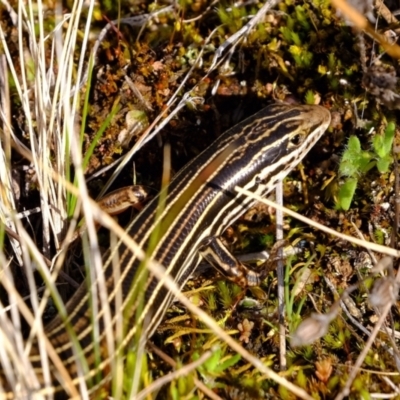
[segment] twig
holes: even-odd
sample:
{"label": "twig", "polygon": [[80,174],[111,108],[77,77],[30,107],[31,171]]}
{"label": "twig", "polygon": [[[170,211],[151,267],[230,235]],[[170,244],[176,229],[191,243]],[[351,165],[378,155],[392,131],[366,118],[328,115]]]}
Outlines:
{"label": "twig", "polygon": [[[279,330],[279,342],[280,364],[280,370],[283,371],[287,369],[286,354],[287,351],[286,346],[285,313],[285,292],[283,253],[283,249],[279,247],[278,251],[277,270],[278,292],[278,308]],[[276,209],[276,242],[283,240],[283,213],[281,209]],[[278,181],[275,192],[276,200],[277,204],[283,205],[283,192],[282,181]]]}
{"label": "twig", "polygon": [[284,213],[297,219],[307,224],[339,238],[350,242],[363,247],[368,248],[374,251],[398,258],[400,255],[400,251],[384,246],[375,243],[363,241],[354,237],[340,233],[321,224],[316,222],[293,211],[285,207],[279,205],[272,201],[263,198],[249,191],[238,186],[234,187],[237,192],[248,196],[269,206],[277,209],[280,208]]}

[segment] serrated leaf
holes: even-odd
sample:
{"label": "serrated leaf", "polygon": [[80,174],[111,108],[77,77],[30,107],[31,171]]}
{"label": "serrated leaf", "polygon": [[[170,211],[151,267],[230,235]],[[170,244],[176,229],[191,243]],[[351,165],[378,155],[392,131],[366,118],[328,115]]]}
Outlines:
{"label": "serrated leaf", "polygon": [[357,185],[357,179],[355,178],[350,178],[345,181],[343,185],[340,186],[338,197],[339,205],[342,209],[346,211],[349,210],[351,203],[353,199],[354,195]]}

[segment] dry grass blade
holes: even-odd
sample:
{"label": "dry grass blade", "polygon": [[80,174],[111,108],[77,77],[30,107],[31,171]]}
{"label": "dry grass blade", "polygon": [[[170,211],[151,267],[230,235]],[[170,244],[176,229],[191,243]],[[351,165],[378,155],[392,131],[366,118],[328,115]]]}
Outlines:
{"label": "dry grass blade", "polygon": [[[47,258],[51,257],[50,244],[54,242],[56,247],[60,246],[59,238],[62,238],[67,214],[65,186],[53,179],[54,174],[65,180],[69,172],[69,165],[64,162],[69,156],[74,139],[77,97],[70,100],[71,83],[75,72],[74,60],[78,37],[77,24],[81,22],[82,2],[76,2],[71,14],[66,19],[59,3],[55,8],[53,31],[46,33],[47,26],[43,18],[47,6],[40,2],[19,3],[15,21],[18,40],[17,57],[9,37],[0,23],[0,36],[11,77],[20,101],[24,116],[23,128],[30,141],[29,151],[18,139],[7,115],[5,81],[2,82],[2,116],[4,137],[1,144],[11,144],[25,153],[34,170],[32,183],[37,186],[40,196],[43,236],[37,240],[42,246],[42,252]],[[8,293],[11,309],[12,321],[8,322],[6,315],[2,310],[3,327],[10,323],[19,331],[11,345],[18,349],[22,349],[21,326],[16,316],[20,312],[31,327],[30,337],[19,359],[14,357],[11,363],[6,358],[12,354],[11,348],[2,352],[2,363],[5,367],[14,364],[20,379],[30,371],[31,377],[24,382],[28,385],[17,386],[22,394],[39,385],[27,358],[32,341],[38,341],[44,384],[48,387],[47,394],[52,392],[49,368],[49,360],[56,365],[63,379],[64,385],[69,388],[71,394],[79,396],[64,367],[43,333],[41,318],[51,292],[56,293],[54,282],[61,265],[56,269],[56,274],[51,277],[47,265],[41,261],[41,255],[28,233],[14,216],[16,191],[12,189],[10,157],[7,150],[0,154],[5,157],[1,174],[1,206],[2,218],[11,230],[18,232],[22,251],[14,251],[18,258],[22,257],[27,281],[31,294],[30,298],[34,314],[32,315],[16,291],[5,261],[1,272],[3,285]],[[33,275],[35,269],[40,270],[46,278],[47,288],[41,300],[37,298],[35,281]],[[88,38],[93,2],[88,7],[86,34],[82,41],[82,58],[84,56]],[[71,154],[81,154],[80,148],[76,143]],[[96,232],[92,229],[92,240],[96,241]],[[80,80],[81,70],[76,76]],[[81,197],[86,196],[83,190]],[[79,168],[75,168],[78,176]]]}
{"label": "dry grass blade", "polygon": [[[285,321],[284,284],[284,265],[282,257],[283,253],[283,249],[279,249],[278,252],[277,268],[278,290],[278,302],[279,324],[279,334],[280,338],[279,342],[280,352],[280,367],[281,371],[286,370],[287,366],[286,332]],[[276,212],[276,222],[277,220],[276,237],[277,241],[283,240],[283,214],[281,210],[277,209]],[[283,205],[283,182],[281,181],[277,183],[276,194],[276,200],[278,204]]]}
{"label": "dry grass blade", "polygon": [[397,59],[400,59],[400,47],[396,44],[392,44],[388,43],[386,37],[376,32],[374,28],[368,23],[367,19],[345,1],[343,0],[331,0],[332,4],[346,16],[359,30],[363,30],[367,33],[381,45],[389,55]]}
{"label": "dry grass blade", "polygon": [[281,210],[286,214],[295,218],[300,221],[305,223],[308,225],[316,228],[341,239],[345,240],[373,251],[392,256],[397,258],[400,257],[400,251],[385,246],[379,245],[375,243],[369,242],[344,234],[338,232],[321,224],[316,222],[293,211],[285,207],[279,205],[274,202],[267,199],[264,199],[247,190],[237,187],[234,189],[239,193],[241,193],[269,206]]}

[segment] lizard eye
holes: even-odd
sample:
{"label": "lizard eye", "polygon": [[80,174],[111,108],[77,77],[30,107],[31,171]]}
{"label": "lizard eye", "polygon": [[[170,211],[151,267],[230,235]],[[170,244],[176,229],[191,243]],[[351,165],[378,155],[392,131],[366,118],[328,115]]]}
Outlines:
{"label": "lizard eye", "polygon": [[289,143],[289,148],[294,147],[296,147],[300,145],[303,141],[303,139],[305,135],[302,133],[298,133],[296,134],[290,138]]}

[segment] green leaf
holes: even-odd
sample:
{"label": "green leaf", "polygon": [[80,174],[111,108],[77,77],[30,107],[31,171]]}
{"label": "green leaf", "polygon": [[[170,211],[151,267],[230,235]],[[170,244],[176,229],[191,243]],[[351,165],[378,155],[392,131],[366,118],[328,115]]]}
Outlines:
{"label": "green leaf", "polygon": [[308,67],[312,64],[313,58],[313,53],[306,51],[304,51],[302,55],[302,66],[304,67]]}
{"label": "green leaf", "polygon": [[339,172],[341,176],[346,176],[351,177],[357,175],[359,167],[356,161],[359,157],[361,152],[361,145],[359,139],[355,136],[350,136],[348,142],[347,147],[343,154],[339,167]]}
{"label": "green leaf", "polygon": [[302,68],[307,67],[312,63],[313,55],[313,54],[309,52],[300,46],[296,45],[293,45],[289,47],[289,51],[294,59],[296,63],[297,66]]}
{"label": "green leaf", "polygon": [[289,16],[288,16],[286,20],[286,26],[287,26],[289,30],[293,31],[295,28],[296,24],[296,20]]}
{"label": "green leaf", "polygon": [[350,136],[348,141],[347,148],[343,154],[342,157],[339,168],[339,172],[341,176],[352,177],[357,177],[361,173],[365,173],[375,165],[373,161],[373,154],[369,152],[361,150],[361,145],[359,139],[355,136]]}
{"label": "green leaf", "polygon": [[173,400],[179,400],[180,396],[179,392],[176,386],[174,385],[176,385],[173,381],[173,385],[171,385],[169,391],[170,389],[170,398]]}
{"label": "green leaf", "polygon": [[351,153],[351,158],[352,156],[352,154],[357,154],[361,152],[361,145],[359,140],[358,137],[354,136],[350,136],[349,139],[346,152],[344,153],[348,152]]}
{"label": "green leaf", "polygon": [[209,358],[204,362],[203,367],[209,372],[215,372],[215,371],[219,364],[222,353],[221,349],[220,348],[213,352],[213,353],[210,358]]}
{"label": "green leaf", "polygon": [[335,72],[337,63],[336,60],[335,53],[329,53],[328,56],[328,67],[331,72]]}
{"label": "green leaf", "polygon": [[357,176],[359,171],[358,172],[359,169],[357,165],[355,164],[353,160],[343,160],[343,158],[339,166],[339,174],[342,176],[346,177],[350,177]]}
{"label": "green leaf", "polygon": [[369,152],[365,151],[363,151],[360,155],[356,161],[357,161],[360,170],[359,172],[365,173],[369,171],[375,165],[375,161],[371,161],[373,160],[373,156],[374,155]]}
{"label": "green leaf", "polygon": [[306,93],[305,98],[305,103],[307,104],[311,104],[311,105],[315,104],[315,96],[313,91],[312,90],[308,90]]}
{"label": "green leaf", "polygon": [[373,146],[376,153],[379,157],[383,158],[387,156],[391,152],[394,138],[395,130],[395,125],[393,122],[389,122],[383,134],[384,135],[378,134],[373,138]]}
{"label": "green leaf", "polygon": [[322,74],[320,75],[325,75],[329,72],[326,66],[326,65],[321,64],[319,65],[318,66],[318,73]]}
{"label": "green leaf", "polygon": [[380,173],[384,173],[388,172],[389,168],[393,161],[393,159],[390,155],[386,155],[386,156],[377,160],[376,165]]}
{"label": "green leaf", "polygon": [[320,258],[322,258],[325,254],[327,249],[325,245],[321,244],[317,244],[315,247],[316,250],[319,254],[320,252]]}
{"label": "green leaf", "polygon": [[291,44],[292,43],[292,39],[291,32],[292,32],[288,27],[284,26],[279,29],[283,37],[286,42]]}
{"label": "green leaf", "polygon": [[308,377],[306,377],[306,376],[303,369],[300,369],[297,374],[296,381],[297,385],[304,389],[308,388],[307,387]]}
{"label": "green leaf", "polygon": [[296,16],[298,20],[302,26],[306,31],[309,31],[311,28],[306,12],[306,11],[303,6],[296,6],[295,8]]}
{"label": "green leaf", "polygon": [[217,369],[218,372],[221,372],[233,366],[239,362],[241,358],[241,356],[240,354],[236,354],[231,357],[230,357],[219,365]]}
{"label": "green leaf", "polygon": [[298,46],[301,46],[302,43],[300,38],[297,32],[292,31],[291,34],[291,38],[293,43]]}
{"label": "green leaf", "polygon": [[379,229],[378,229],[374,231],[374,235],[375,241],[377,244],[384,245],[385,237],[383,231]]}
{"label": "green leaf", "polygon": [[355,178],[348,178],[340,188],[339,190],[338,197],[338,201],[339,205],[342,209],[346,211],[349,210],[357,185],[357,179]]}

